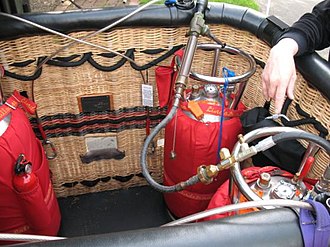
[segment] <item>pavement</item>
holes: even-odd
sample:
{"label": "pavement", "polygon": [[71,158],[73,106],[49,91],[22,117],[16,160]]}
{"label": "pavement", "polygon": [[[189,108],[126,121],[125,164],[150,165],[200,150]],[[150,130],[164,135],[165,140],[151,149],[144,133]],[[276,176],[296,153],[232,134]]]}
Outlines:
{"label": "pavement", "polygon": [[[269,15],[273,15],[277,17],[289,25],[292,25],[295,21],[299,19],[300,16],[307,12],[311,12],[314,6],[322,0],[256,0],[260,7],[260,12],[267,14],[267,10],[268,2],[270,2]],[[323,58],[327,59],[329,52],[329,48],[318,52]]]}

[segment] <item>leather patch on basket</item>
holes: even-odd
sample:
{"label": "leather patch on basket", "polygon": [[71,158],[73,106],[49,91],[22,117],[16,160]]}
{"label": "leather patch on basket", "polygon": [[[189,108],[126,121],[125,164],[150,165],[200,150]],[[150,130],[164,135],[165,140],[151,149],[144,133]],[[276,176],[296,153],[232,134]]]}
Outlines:
{"label": "leather patch on basket", "polygon": [[85,155],[81,155],[80,158],[82,162],[82,163],[86,164],[103,159],[113,159],[120,160],[124,158],[125,156],[125,151],[122,152],[115,148],[106,148],[108,149],[94,150],[88,151]]}
{"label": "leather patch on basket", "polygon": [[78,99],[79,111],[83,113],[94,112],[101,112],[113,110],[113,99],[112,94],[92,94],[90,95],[78,96],[77,99]]}

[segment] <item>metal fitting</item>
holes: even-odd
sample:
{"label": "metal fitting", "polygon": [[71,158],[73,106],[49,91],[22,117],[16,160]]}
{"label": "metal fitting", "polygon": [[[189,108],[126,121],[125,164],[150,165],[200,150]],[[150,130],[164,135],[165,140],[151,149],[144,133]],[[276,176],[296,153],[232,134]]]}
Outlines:
{"label": "metal fitting", "polygon": [[240,144],[240,152],[243,152],[249,148],[248,142],[247,144],[244,139],[244,136],[241,134],[238,135],[238,140]]}
{"label": "metal fitting", "polygon": [[315,186],[318,191],[323,192],[330,193],[330,166],[329,164],[324,173],[320,179]]}
{"label": "metal fitting", "polygon": [[190,23],[190,28],[189,35],[194,34],[200,35],[201,33],[206,32],[205,28],[205,24],[204,15],[201,13],[196,12]]}
{"label": "metal fitting", "polygon": [[215,165],[208,165],[210,166],[200,165],[202,166],[198,167],[197,174],[200,181],[204,184],[208,184],[212,183],[214,179],[218,174],[219,170],[217,166]]}
{"label": "metal fitting", "polygon": [[261,173],[257,181],[257,186],[262,189],[266,189],[270,187],[270,185],[271,177],[269,173]]}
{"label": "metal fitting", "polygon": [[236,161],[240,162],[246,160],[246,159],[251,157],[257,154],[258,151],[257,150],[255,146],[252,146],[244,150],[240,150],[240,151],[235,158],[236,160]]}
{"label": "metal fitting", "polygon": [[219,170],[219,171],[224,170],[229,168],[236,162],[235,157],[231,156],[229,149],[225,148],[222,148],[220,151],[220,157],[221,161],[220,162],[217,166]]}

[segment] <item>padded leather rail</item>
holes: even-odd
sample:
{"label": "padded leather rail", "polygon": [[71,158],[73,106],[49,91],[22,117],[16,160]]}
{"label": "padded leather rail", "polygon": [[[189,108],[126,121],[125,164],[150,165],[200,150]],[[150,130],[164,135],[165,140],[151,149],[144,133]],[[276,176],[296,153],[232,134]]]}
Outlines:
{"label": "padded leather rail", "polygon": [[[67,33],[79,31],[93,30],[97,30],[102,28],[134,11],[137,7],[128,6],[130,7],[112,8],[65,12],[40,13],[24,14],[19,16],[31,21],[50,28],[60,32]],[[120,24],[116,27],[134,27],[157,26],[188,26],[193,15],[195,9],[185,10],[181,10],[174,7],[167,7],[163,5],[154,5],[136,14]],[[209,9],[205,14],[207,23],[225,23],[243,29],[245,28],[256,35],[260,25],[266,18],[261,13],[247,8],[228,4],[218,3],[211,3]],[[9,39],[40,34],[45,34],[46,32],[30,25],[7,17],[0,16],[0,40]]]}
{"label": "padded leather rail", "polygon": [[[271,46],[275,43],[279,36],[287,25],[274,17],[266,17],[261,13],[248,8],[222,3],[210,3],[210,8],[205,14],[207,24],[227,24],[234,27],[245,30],[250,32]],[[66,12],[44,13],[24,14],[22,17],[42,25],[64,33],[68,33],[77,31],[98,30],[128,14],[138,8],[130,6],[122,8],[112,8]],[[187,10],[181,10],[174,7],[167,7],[163,5],[154,5],[138,13],[119,25],[119,27],[124,27],[169,26],[173,27],[180,26],[188,26],[195,9]],[[330,101],[330,64],[315,53],[297,60],[297,65],[300,73]],[[7,17],[0,16],[0,40],[5,40],[40,34],[45,34],[46,32],[32,26]]]}
{"label": "padded leather rail", "polygon": [[160,247],[170,246],[181,247],[195,247],[205,246],[209,247],[216,246],[227,246],[234,247],[251,246],[255,247],[260,246],[275,247],[282,246],[291,247],[304,246],[301,234],[297,215],[290,209],[283,209],[266,210],[245,215],[226,218],[218,220],[172,227],[155,228],[99,235],[86,236],[56,241],[29,244],[26,246],[51,246],[56,247],[65,246],[70,247],[74,246],[89,247],[103,247],[107,246],[124,247],[128,246],[133,247],[151,247],[155,246]]}

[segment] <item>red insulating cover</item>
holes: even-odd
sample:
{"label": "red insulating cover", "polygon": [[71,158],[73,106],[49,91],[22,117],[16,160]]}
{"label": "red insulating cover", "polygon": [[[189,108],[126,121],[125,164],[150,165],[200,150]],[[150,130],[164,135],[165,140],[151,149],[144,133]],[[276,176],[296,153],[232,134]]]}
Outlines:
{"label": "red insulating cover", "polygon": [[[61,217],[57,200],[54,193],[50,179],[50,173],[47,160],[42,146],[39,140],[37,140],[29,121],[24,112],[20,109],[15,109],[12,113],[10,124],[7,129],[0,138],[0,149],[1,159],[0,182],[0,232],[5,233],[20,233],[44,235],[56,235],[59,229]],[[14,173],[14,165],[18,157],[22,152],[26,159],[32,163],[32,172],[36,175],[37,179],[36,183],[29,191],[23,192],[16,191],[13,186]]]}
{"label": "red insulating cover", "polygon": [[[180,109],[178,109],[177,116],[177,125],[174,150],[176,154],[176,159],[170,159],[170,153],[173,147],[175,116],[166,127],[165,134],[164,172],[164,185],[172,185],[186,180],[191,176],[196,175],[197,169],[200,165],[205,165],[216,164],[217,160],[219,129],[219,122],[211,123],[203,123],[190,118]],[[229,171],[225,171],[220,173],[213,183],[206,185],[200,183],[193,186],[189,187],[182,191],[173,193],[166,193],[164,196],[169,209],[176,217],[182,217],[205,210],[210,200],[214,193],[221,184],[229,178]],[[240,120],[237,116],[228,120],[223,121],[222,142],[222,147],[232,149],[237,140],[237,136],[242,130]]]}

